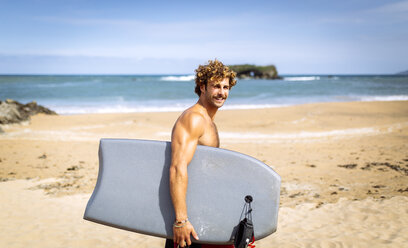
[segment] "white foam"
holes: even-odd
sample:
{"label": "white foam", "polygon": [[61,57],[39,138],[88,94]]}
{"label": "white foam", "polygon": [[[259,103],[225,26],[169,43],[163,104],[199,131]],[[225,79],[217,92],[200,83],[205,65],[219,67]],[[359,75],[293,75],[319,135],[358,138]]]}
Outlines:
{"label": "white foam", "polygon": [[161,77],[160,80],[165,81],[193,81],[195,79],[195,75],[189,75],[185,76],[169,76]]}
{"label": "white foam", "polygon": [[389,96],[371,96],[361,97],[361,101],[404,101],[408,100],[408,95],[391,95]]}
{"label": "white foam", "polygon": [[284,80],[287,81],[307,81],[320,80],[320,77],[318,76],[304,76],[300,77],[284,77]]}
{"label": "white foam", "polygon": [[[122,105],[100,106],[63,106],[65,107],[57,106],[48,106],[53,110],[62,115],[83,114],[98,113],[124,113],[147,112],[175,112],[182,111],[194,104],[194,100],[190,102],[173,104],[164,105],[166,104],[159,105],[157,102],[157,105],[137,105],[137,106],[129,104],[130,105]],[[276,108],[280,107],[291,106],[289,104],[227,104],[222,107],[223,110],[248,109],[253,109]]]}
{"label": "white foam", "polygon": [[[188,101],[176,102],[146,102],[141,105],[140,103],[124,102],[123,104],[101,105],[97,105],[90,103],[85,106],[76,105],[78,106],[61,106],[48,104],[47,106],[51,109],[62,115],[82,114],[99,113],[125,113],[148,112],[177,112],[182,111],[194,104],[196,100],[192,99]],[[408,101],[408,95],[393,95],[391,96],[355,96],[351,97],[347,96],[341,97],[343,98],[338,97],[337,100],[344,101]],[[286,104],[242,104],[231,102],[227,102],[221,109],[222,110],[256,109],[276,108],[296,105],[296,103]],[[123,99],[119,99],[119,101],[123,101]]]}
{"label": "white foam", "polygon": [[43,83],[34,85],[35,87],[42,88],[49,88],[66,87],[74,87],[79,85],[79,83],[77,82],[65,82],[63,83]]}
{"label": "white foam", "polygon": [[143,106],[135,107],[123,106],[101,107],[58,107],[50,108],[54,110],[59,114],[64,115],[80,114],[99,113],[124,113],[147,112],[174,112],[181,111],[189,107],[189,105],[181,106],[170,106],[166,107],[154,106]]}

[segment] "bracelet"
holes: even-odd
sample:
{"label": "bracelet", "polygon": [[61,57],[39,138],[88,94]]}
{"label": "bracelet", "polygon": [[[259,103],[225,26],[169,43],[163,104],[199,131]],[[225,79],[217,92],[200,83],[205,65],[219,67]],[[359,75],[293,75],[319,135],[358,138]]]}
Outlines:
{"label": "bracelet", "polygon": [[175,221],[173,225],[173,227],[180,228],[185,226],[189,220],[188,219],[187,217],[185,220],[181,221]]}
{"label": "bracelet", "polygon": [[181,225],[178,225],[175,223],[174,222],[173,227],[177,228],[181,228],[185,226],[187,224],[185,223]]}

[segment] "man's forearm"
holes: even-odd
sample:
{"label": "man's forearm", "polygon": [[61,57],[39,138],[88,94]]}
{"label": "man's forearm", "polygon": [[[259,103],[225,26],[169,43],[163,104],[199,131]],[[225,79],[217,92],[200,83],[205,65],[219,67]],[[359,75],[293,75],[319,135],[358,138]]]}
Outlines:
{"label": "man's forearm", "polygon": [[186,198],[188,179],[187,170],[183,171],[182,171],[174,166],[170,168],[170,192],[174,208],[176,220],[181,221],[187,219],[188,215],[187,213]]}

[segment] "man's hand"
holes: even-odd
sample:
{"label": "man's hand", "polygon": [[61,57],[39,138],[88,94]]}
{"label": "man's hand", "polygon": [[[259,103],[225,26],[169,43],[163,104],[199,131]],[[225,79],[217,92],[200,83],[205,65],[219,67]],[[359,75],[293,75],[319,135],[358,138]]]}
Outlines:
{"label": "man's hand", "polygon": [[197,241],[199,239],[197,234],[194,229],[194,228],[190,222],[188,222],[182,227],[175,227],[173,226],[173,242],[179,244],[180,247],[185,247],[186,245],[190,246],[192,242],[190,236],[191,238],[191,234]]}

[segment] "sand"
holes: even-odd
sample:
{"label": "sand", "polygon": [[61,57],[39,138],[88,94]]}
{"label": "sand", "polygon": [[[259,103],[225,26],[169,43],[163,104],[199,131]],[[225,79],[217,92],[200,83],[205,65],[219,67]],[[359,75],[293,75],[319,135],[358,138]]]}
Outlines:
{"label": "sand", "polygon": [[[250,110],[220,110],[216,118],[221,141],[221,147],[245,153],[260,159],[277,171],[282,176],[281,200],[277,233],[255,243],[260,247],[408,247],[408,154],[408,101],[403,101],[389,102],[362,102],[310,104],[277,108]],[[172,126],[180,112],[161,113],[96,114],[61,116],[36,115],[27,123],[1,126],[4,132],[0,136],[0,247],[163,247],[164,240],[103,226],[82,220],[83,211],[95,184],[98,170],[97,152],[99,139],[103,137],[169,140]]]}

